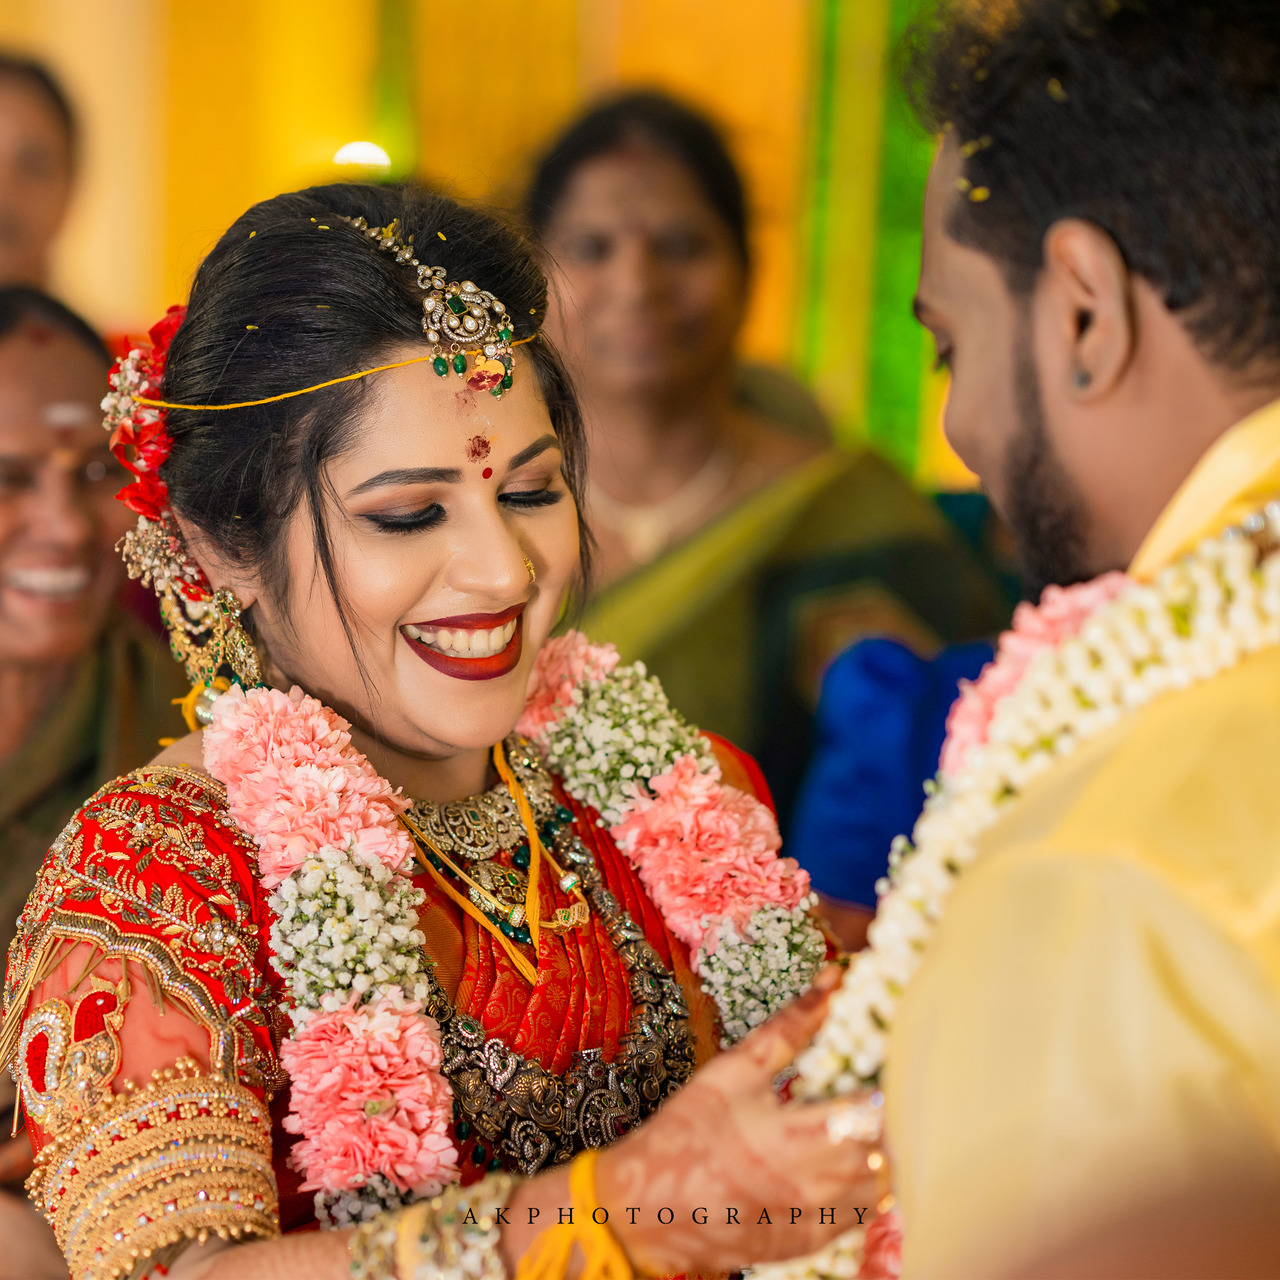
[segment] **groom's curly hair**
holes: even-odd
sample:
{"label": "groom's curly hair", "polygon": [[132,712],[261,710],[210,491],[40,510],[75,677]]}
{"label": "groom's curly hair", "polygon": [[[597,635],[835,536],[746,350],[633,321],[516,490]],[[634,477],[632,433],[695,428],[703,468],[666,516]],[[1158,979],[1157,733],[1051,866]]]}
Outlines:
{"label": "groom's curly hair", "polygon": [[904,44],[907,83],[926,126],[954,130],[969,188],[957,194],[948,229],[954,238],[995,258],[1015,292],[1029,291],[1041,270],[1043,234],[1057,219],[1085,218],[1111,235],[1131,269],[1153,285],[1209,358],[1236,371],[1272,370],[1280,358],[1280,4],[1275,0],[943,0],[933,16],[917,25]]}

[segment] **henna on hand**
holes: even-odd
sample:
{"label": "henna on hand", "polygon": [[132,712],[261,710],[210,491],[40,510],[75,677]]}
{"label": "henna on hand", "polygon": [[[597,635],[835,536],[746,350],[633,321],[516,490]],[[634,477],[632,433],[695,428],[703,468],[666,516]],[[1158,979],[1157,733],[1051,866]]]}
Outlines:
{"label": "henna on hand", "polygon": [[776,1075],[812,1037],[822,1020],[829,991],[839,978],[839,970],[825,970],[815,988],[704,1068],[648,1122],[603,1154],[597,1168],[598,1200],[636,1267],[652,1275],[685,1270],[721,1271],[804,1254],[870,1217],[869,1207],[877,1201],[875,1178],[867,1164],[868,1146],[852,1140],[833,1142],[827,1120],[842,1103],[784,1103],[772,1088]]}

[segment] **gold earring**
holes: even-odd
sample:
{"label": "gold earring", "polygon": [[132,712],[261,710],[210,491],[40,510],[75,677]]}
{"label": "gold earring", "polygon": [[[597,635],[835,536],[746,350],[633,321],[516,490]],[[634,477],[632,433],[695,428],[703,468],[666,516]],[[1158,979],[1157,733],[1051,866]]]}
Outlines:
{"label": "gold earring", "polygon": [[536,571],[530,558],[525,557],[523,562],[529,574],[531,584],[536,583],[537,579]]}
{"label": "gold earring", "polygon": [[171,650],[175,658],[183,664],[193,685],[213,687],[223,666],[229,667],[243,687],[252,688],[261,683],[260,665],[252,641],[240,622],[242,607],[234,593],[224,588],[215,592],[212,601],[190,601],[178,591],[164,590],[161,602],[162,613],[169,632]]}

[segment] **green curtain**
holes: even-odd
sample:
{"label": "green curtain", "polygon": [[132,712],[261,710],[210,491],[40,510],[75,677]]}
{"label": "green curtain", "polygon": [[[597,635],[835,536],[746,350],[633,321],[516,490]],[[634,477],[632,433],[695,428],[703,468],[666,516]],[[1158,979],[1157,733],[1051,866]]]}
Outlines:
{"label": "green curtain", "polygon": [[928,342],[910,312],[919,264],[921,205],[934,143],[915,119],[894,65],[893,53],[912,19],[921,12],[922,0],[813,0],[814,41],[810,157],[805,223],[803,297],[797,334],[797,367],[837,410],[837,431],[845,443],[867,442],[911,476],[920,460],[923,396],[929,365]]}

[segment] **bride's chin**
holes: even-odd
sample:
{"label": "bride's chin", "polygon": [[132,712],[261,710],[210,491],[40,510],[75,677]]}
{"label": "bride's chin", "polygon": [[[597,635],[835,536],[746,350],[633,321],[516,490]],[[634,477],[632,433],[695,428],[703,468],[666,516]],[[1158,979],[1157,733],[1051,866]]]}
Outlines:
{"label": "bride's chin", "polygon": [[419,694],[410,693],[398,709],[400,722],[410,727],[419,741],[439,743],[446,755],[489,747],[507,737],[513,732],[523,710],[527,680],[512,672],[512,678],[480,684],[451,680],[443,688],[435,680]]}

